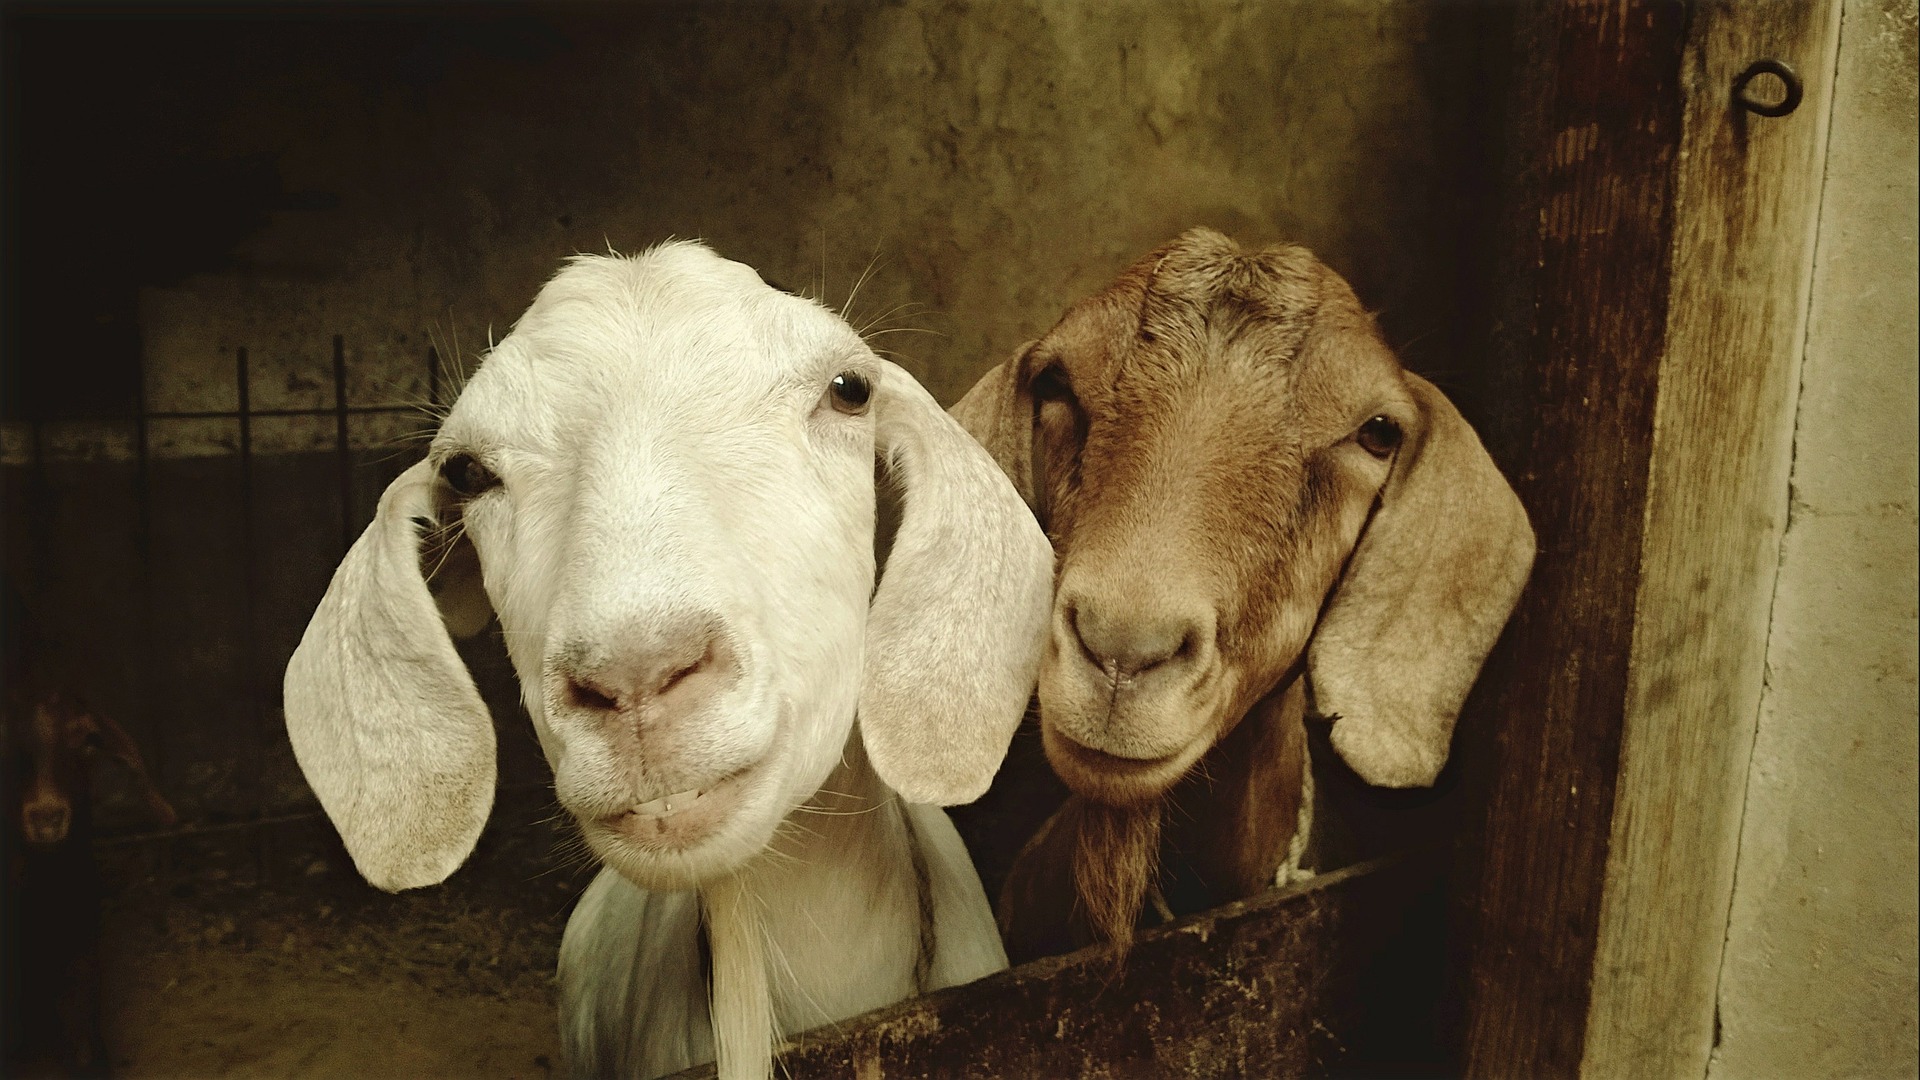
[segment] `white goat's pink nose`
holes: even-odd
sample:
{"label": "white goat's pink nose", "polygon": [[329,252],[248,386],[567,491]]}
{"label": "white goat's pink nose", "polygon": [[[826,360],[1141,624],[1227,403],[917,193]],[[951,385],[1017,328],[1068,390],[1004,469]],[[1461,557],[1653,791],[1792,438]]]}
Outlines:
{"label": "white goat's pink nose", "polygon": [[664,619],[649,620],[645,627],[623,635],[624,645],[575,643],[564,649],[555,669],[567,704],[583,711],[631,717],[647,724],[669,721],[690,712],[738,678],[740,661],[717,616],[697,611]]}
{"label": "white goat's pink nose", "polygon": [[1198,608],[1183,610],[1176,606],[1127,606],[1084,595],[1067,599],[1061,610],[1087,659],[1114,681],[1136,677],[1163,667],[1170,669],[1185,667],[1200,659],[1210,641],[1214,622],[1212,612]]}

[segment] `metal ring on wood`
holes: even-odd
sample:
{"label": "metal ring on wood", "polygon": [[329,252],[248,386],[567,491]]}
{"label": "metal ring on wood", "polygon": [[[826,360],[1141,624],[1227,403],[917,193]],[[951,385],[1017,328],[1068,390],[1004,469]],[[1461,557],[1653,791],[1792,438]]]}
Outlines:
{"label": "metal ring on wood", "polygon": [[[1733,85],[1733,99],[1738,106],[1756,115],[1767,117],[1782,117],[1794,111],[1803,98],[1803,86],[1800,79],[1790,66],[1778,60],[1763,59],[1756,61],[1737,77]],[[1762,74],[1775,75],[1784,86],[1784,95],[1778,102],[1764,102],[1750,95],[1751,83]]]}

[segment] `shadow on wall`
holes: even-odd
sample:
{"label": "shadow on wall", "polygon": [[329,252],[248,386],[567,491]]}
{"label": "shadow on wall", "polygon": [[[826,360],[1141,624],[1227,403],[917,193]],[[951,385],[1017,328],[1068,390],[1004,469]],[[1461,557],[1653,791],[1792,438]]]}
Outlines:
{"label": "shadow on wall", "polygon": [[315,343],[340,332],[363,353],[353,372],[355,403],[423,395],[414,372],[429,329],[449,358],[463,362],[515,314],[563,255],[694,235],[786,282],[848,307],[854,324],[915,331],[881,337],[946,401],[1131,258],[1194,224],[1213,224],[1247,243],[1305,242],[1357,285],[1414,367],[1471,383],[1469,318],[1492,162],[1497,77],[1498,6],[1101,5],[1078,1],[962,10],[930,3],[816,8],[814,4],[462,7],[200,19],[81,20],[10,10],[14,200],[20,355],[77,358],[61,365],[14,365],[11,400],[22,372],[115,365],[113,380],[69,378],[47,401],[66,409],[121,407],[138,389],[126,350],[140,344],[152,408],[231,407],[221,347],[254,349],[264,407],[303,407],[324,401]]}

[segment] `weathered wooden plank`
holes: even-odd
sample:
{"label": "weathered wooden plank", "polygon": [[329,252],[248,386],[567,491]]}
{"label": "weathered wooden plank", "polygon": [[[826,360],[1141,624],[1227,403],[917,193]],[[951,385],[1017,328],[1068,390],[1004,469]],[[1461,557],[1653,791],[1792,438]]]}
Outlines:
{"label": "weathered wooden plank", "polygon": [[[1037,961],[965,986],[944,990],[801,1036],[784,1053],[776,1072],[797,1077],[1073,1076],[1078,1077],[1244,1077],[1322,1075],[1336,1069],[1405,1071],[1426,1066],[1430,987],[1401,960],[1434,940],[1434,927],[1410,924],[1406,917],[1439,882],[1431,861],[1396,856],[1333,872],[1311,882],[1205,912],[1143,935],[1120,971],[1102,947]],[[713,1076],[711,1066],[679,1074],[683,1080]]]}
{"label": "weathered wooden plank", "polygon": [[[1764,676],[1766,631],[1787,510],[1794,418],[1839,26],[1840,3],[1830,0],[1743,4],[1717,0],[1695,11],[1682,75],[1686,109],[1677,177],[1667,344],[1660,377],[1620,768],[1582,1073],[1602,1077],[1703,1076],[1715,1035],[1715,1000],[1747,775]],[[1786,62],[1803,80],[1804,98],[1791,114],[1770,119],[1736,107],[1731,88],[1751,63],[1764,58]],[[1778,96],[1785,86],[1764,75],[1750,92]]]}
{"label": "weathered wooden plank", "polygon": [[1464,782],[1487,793],[1480,814],[1470,817],[1461,845],[1463,887],[1455,907],[1461,1065],[1469,1076],[1572,1076],[1581,1058],[1628,673],[1657,373],[1666,332],[1673,169],[1680,134],[1679,77],[1688,16],[1681,4],[1646,0],[1570,2],[1540,4],[1519,16],[1508,233],[1494,339],[1498,386],[1513,420],[1490,431],[1490,444],[1532,516],[1541,546],[1531,582],[1461,724]]}

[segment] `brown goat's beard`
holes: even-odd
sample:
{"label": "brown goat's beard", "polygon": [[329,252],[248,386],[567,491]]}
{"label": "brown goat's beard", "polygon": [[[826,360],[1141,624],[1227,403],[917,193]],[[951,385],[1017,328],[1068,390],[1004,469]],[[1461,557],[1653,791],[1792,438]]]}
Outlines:
{"label": "brown goat's beard", "polygon": [[1079,804],[1073,818],[1076,829],[1072,868],[1074,887],[1079,907],[1095,940],[1112,944],[1117,958],[1124,958],[1131,947],[1140,914],[1150,891],[1158,886],[1163,799],[1124,807],[1107,805],[1075,796],[1070,800]]}

